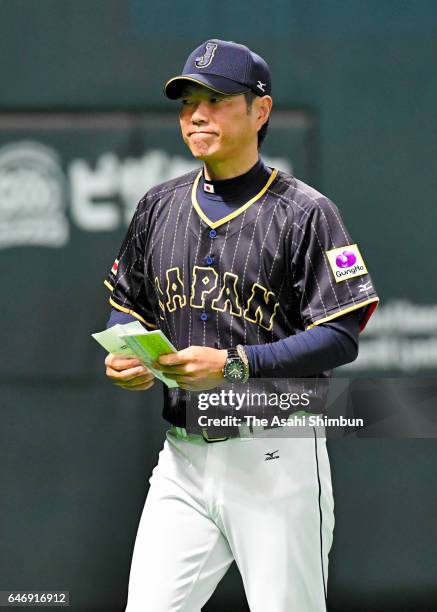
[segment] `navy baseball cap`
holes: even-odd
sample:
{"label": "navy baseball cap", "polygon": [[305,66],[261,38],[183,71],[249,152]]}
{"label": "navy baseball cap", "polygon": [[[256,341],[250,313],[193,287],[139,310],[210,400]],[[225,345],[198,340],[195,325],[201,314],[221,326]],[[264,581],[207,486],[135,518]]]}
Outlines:
{"label": "navy baseball cap", "polygon": [[217,39],[210,39],[198,47],[191,53],[186,62],[181,75],[169,79],[164,87],[164,94],[171,99],[180,98],[184,87],[190,82],[197,83],[221,94],[239,94],[251,91],[260,96],[271,94],[271,80],[269,67],[265,60],[245,46],[231,41],[225,41]]}

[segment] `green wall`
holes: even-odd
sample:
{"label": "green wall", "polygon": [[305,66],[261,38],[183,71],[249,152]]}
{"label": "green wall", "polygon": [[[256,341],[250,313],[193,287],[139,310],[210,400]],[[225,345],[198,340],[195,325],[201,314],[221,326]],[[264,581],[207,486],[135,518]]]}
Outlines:
{"label": "green wall", "polygon": [[[268,59],[272,72],[275,109],[301,110],[318,124],[313,153],[317,161],[313,184],[337,203],[353,236],[357,236],[383,303],[402,298],[416,305],[433,306],[437,297],[435,262],[437,170],[436,106],[437,94],[437,2],[430,0],[288,0],[190,3],[107,0],[0,0],[0,129],[17,113],[53,112],[98,113],[102,111],[173,112],[174,106],[162,96],[163,81],[179,72],[189,52],[207,38],[216,37],[244,42]],[[88,342],[89,333],[104,327],[107,312],[106,295],[93,290],[109,261],[108,236],[117,248],[123,230],[119,231],[81,243],[80,255],[94,258],[84,283],[79,272],[56,286],[56,275],[62,275],[65,254],[54,253],[52,265],[47,253],[31,247],[0,250],[4,270],[3,333],[8,339],[0,379],[0,484],[4,497],[0,512],[0,588],[66,588],[72,592],[74,612],[123,610],[132,546],[150,474],[162,443],[164,425],[159,416],[160,390],[140,399],[109,387],[103,377],[102,353]],[[434,440],[382,440],[330,441],[334,485],[336,493],[336,534],[330,570],[330,611],[430,610],[437,600],[436,527],[437,490],[433,482],[437,452]],[[56,353],[48,355],[37,334],[47,336],[51,326],[57,336],[65,326],[73,338],[71,367],[59,373]],[[205,612],[227,609],[245,610],[228,602],[244,600],[236,573],[226,578]],[[15,311],[17,325],[38,321],[40,330],[11,339]],[[85,323],[76,315],[91,299],[93,316]],[[134,134],[116,146],[128,152],[138,147]],[[435,374],[435,361],[424,367],[429,377]],[[20,357],[28,349],[24,369],[20,370]],[[11,294],[9,278],[21,288]],[[437,328],[432,326],[425,331],[434,339]]]}

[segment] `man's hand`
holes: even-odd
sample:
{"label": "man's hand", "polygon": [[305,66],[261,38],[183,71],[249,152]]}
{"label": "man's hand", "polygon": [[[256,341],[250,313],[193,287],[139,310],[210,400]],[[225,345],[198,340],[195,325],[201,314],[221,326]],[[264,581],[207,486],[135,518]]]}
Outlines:
{"label": "man's hand", "polygon": [[129,358],[117,356],[110,353],[105,359],[106,373],[107,377],[120,387],[133,391],[139,391],[146,390],[153,386],[155,377],[151,371],[140,361],[136,358]]}
{"label": "man's hand", "polygon": [[181,388],[194,391],[207,390],[216,387],[222,383],[224,379],[222,370],[227,358],[227,349],[221,350],[207,347],[195,346],[191,346],[175,353],[160,356],[157,361],[152,364],[154,368],[158,369],[170,378],[176,381]]}

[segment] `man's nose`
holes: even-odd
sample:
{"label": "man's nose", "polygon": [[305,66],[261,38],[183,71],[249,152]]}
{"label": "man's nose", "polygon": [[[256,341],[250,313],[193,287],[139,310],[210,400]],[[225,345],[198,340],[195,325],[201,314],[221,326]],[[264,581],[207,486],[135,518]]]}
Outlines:
{"label": "man's nose", "polygon": [[195,103],[193,111],[191,118],[192,122],[196,123],[199,122],[207,122],[209,115],[209,109],[208,104],[204,101],[199,101]]}

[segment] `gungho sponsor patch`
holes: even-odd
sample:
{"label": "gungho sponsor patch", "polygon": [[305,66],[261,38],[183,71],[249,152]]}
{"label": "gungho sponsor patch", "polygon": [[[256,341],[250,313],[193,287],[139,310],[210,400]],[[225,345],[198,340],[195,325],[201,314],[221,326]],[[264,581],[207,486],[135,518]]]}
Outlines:
{"label": "gungho sponsor patch", "polygon": [[357,244],[353,244],[329,250],[325,252],[335,279],[337,283],[368,273],[366,266],[360,253]]}

